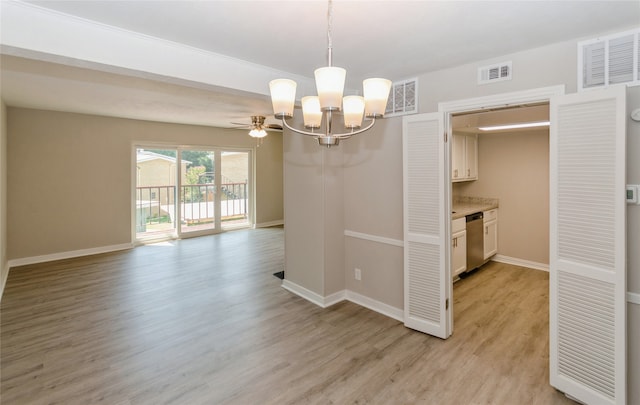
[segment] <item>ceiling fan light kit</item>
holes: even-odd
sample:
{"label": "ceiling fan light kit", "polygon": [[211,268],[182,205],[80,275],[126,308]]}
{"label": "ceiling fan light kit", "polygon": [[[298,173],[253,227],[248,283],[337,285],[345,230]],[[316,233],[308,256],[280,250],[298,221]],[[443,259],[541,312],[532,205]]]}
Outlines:
{"label": "ceiling fan light kit", "polygon": [[[363,96],[343,96],[346,73],[345,69],[332,66],[332,40],[331,36],[332,18],[332,0],[328,1],[328,22],[327,37],[328,41],[327,66],[315,70],[315,79],[318,96],[305,96],[301,100],[303,112],[304,125],[307,131],[294,128],[285,121],[293,116],[297,83],[288,79],[276,79],[269,83],[274,116],[282,121],[283,126],[294,132],[316,138],[320,145],[329,147],[337,145],[341,139],[345,139],[368,130],[374,125],[377,118],[382,118],[384,114],[390,89],[392,84],[390,80],[378,78],[371,78],[363,81]],[[333,118],[335,113],[341,111],[343,115],[345,128],[351,132],[339,133],[333,133]],[[362,129],[363,116],[370,118],[370,123]],[[324,132],[314,132],[322,127],[323,116],[325,121]]]}
{"label": "ceiling fan light kit", "polygon": [[267,133],[265,129],[265,123],[264,125],[265,117],[263,116],[252,116],[251,118],[252,120],[251,129],[249,132],[249,136],[256,138],[261,138],[266,137]]}

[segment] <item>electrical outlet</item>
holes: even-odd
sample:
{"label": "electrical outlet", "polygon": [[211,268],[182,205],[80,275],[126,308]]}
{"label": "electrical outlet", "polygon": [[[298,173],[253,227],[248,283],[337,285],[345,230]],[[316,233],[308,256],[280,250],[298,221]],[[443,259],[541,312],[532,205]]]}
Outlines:
{"label": "electrical outlet", "polygon": [[354,271],[354,276],[356,280],[361,280],[361,269],[357,268],[355,268]]}
{"label": "electrical outlet", "polygon": [[626,202],[629,204],[640,204],[640,200],[638,196],[638,194],[640,190],[640,186],[638,185],[627,185],[626,188]]}

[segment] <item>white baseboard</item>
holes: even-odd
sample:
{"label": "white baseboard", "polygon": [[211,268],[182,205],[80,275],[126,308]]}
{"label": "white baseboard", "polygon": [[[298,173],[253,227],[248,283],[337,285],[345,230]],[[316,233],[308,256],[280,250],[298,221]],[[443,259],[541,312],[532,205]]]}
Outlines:
{"label": "white baseboard", "polygon": [[381,302],[368,297],[346,289],[346,299],[354,303],[372,310],[381,314],[397,320],[404,323],[404,311],[400,309]]}
{"label": "white baseboard", "polygon": [[632,303],[638,305],[640,305],[640,294],[637,293],[627,292],[627,301],[628,303]]}
{"label": "white baseboard", "polygon": [[8,278],[9,268],[9,266],[7,262],[3,262],[1,270],[2,278],[0,281],[1,285],[0,286],[0,301],[1,301],[6,283]]}
{"label": "white baseboard", "polygon": [[326,297],[320,295],[288,280],[284,279],[282,283],[282,287],[291,292],[323,308],[326,308],[343,301],[346,300],[402,322],[404,321],[404,313],[402,309],[396,308],[381,302],[349,290],[343,290],[330,295]]}
{"label": "white baseboard", "polygon": [[283,220],[278,220],[260,223],[256,223],[255,226],[255,228],[261,228],[277,226],[284,225],[284,220],[282,219]]}
{"label": "white baseboard", "polygon": [[330,304],[327,300],[330,296],[326,298],[321,295],[288,280],[284,279],[282,282],[282,287],[291,292],[321,307],[325,308],[340,301],[335,301],[335,297],[331,300]]}
{"label": "white baseboard", "polygon": [[549,264],[540,263],[522,259],[497,254],[491,258],[492,261],[525,267],[538,270],[549,272]]}
{"label": "white baseboard", "polygon": [[134,247],[134,244],[130,243],[123,243],[125,244],[112,245],[86,249],[36,256],[9,260],[8,265],[9,268],[26,265],[41,263],[58,260],[73,258],[97,254],[112,252],[122,250],[130,249]]}

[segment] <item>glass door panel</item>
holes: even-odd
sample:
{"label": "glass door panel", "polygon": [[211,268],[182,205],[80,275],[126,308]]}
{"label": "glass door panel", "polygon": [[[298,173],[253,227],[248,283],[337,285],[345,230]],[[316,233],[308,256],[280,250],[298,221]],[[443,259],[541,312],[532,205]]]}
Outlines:
{"label": "glass door panel", "polygon": [[215,154],[214,150],[182,150],[180,154],[181,164],[180,190],[179,194],[180,202],[180,234],[216,230],[216,197]]}
{"label": "glass door panel", "polygon": [[160,238],[174,235],[176,230],[175,220],[176,216],[175,207],[177,180],[177,161],[175,149],[148,149],[136,148],[136,189],[135,193],[136,239]]}
{"label": "glass door panel", "polygon": [[240,227],[247,227],[250,223],[249,215],[250,209],[249,187],[250,171],[250,156],[248,151],[221,151],[221,174],[220,178],[221,184],[220,188],[221,192],[220,198],[221,202],[221,225],[223,229],[228,229]]}

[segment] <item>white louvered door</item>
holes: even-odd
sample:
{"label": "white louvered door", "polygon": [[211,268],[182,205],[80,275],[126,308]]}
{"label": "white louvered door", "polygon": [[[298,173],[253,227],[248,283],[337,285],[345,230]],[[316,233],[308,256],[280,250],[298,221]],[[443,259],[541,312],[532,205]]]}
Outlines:
{"label": "white louvered door", "polygon": [[550,374],[551,385],[586,404],[624,404],[626,396],[626,327],[625,144],[625,87],[606,89],[551,98],[550,160],[551,164],[550,191]]}
{"label": "white louvered door", "polygon": [[450,334],[447,315],[448,283],[451,278],[446,259],[448,243],[445,243],[444,194],[444,145],[441,115],[436,113],[407,116],[403,118],[403,172],[404,186],[403,190],[404,226],[404,322],[407,327],[442,338],[447,338]]}

